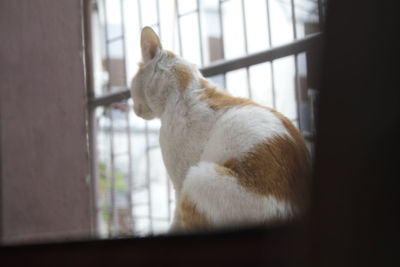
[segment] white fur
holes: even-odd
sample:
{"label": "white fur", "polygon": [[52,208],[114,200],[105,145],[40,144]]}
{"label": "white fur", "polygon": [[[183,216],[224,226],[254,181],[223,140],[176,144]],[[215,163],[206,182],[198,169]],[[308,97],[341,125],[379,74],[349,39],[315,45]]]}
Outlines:
{"label": "white fur", "polygon": [[233,157],[238,158],[242,157],[256,145],[264,142],[270,138],[276,136],[289,135],[286,129],[278,118],[271,112],[265,109],[255,106],[243,106],[230,109],[219,118],[216,125],[212,129],[209,134],[209,139],[205,147],[204,153],[202,154],[201,161],[223,163]]}
{"label": "white fur", "polygon": [[238,184],[236,178],[228,175],[221,175],[216,172],[216,163],[202,162],[197,165],[190,168],[183,187],[182,194],[186,195],[191,201],[195,203],[197,208],[207,219],[212,225],[219,226],[232,226],[267,222],[273,219],[284,219],[293,214],[291,206],[283,202],[279,201],[274,196],[261,196],[254,193],[250,192]]}
{"label": "white fur", "polygon": [[[202,90],[200,86],[201,73],[191,64],[178,57],[174,58],[169,57],[165,51],[160,50],[154,58],[144,55],[145,61],[141,71],[137,74],[132,83],[132,94],[134,102],[134,110],[138,116],[148,119],[155,117],[161,118],[160,142],[164,163],[176,191],[176,199],[178,204],[183,193],[194,201],[212,224],[219,225],[228,223],[239,224],[249,222],[254,223],[276,218],[290,216],[292,212],[290,206],[277,200],[271,196],[262,196],[249,192],[238,184],[234,177],[218,175],[215,171],[215,165],[220,164],[233,157],[237,158],[243,156],[256,145],[276,135],[288,135],[287,131],[278,118],[271,112],[260,107],[252,106],[244,106],[218,111],[212,110],[206,102],[199,100]],[[179,83],[173,67],[177,63],[185,65],[193,71],[193,80],[183,92],[179,89]],[[177,207],[172,229],[175,230],[181,228],[179,209]],[[148,49],[142,47],[142,51],[148,51]],[[142,46],[147,44],[147,42],[142,42]]]}

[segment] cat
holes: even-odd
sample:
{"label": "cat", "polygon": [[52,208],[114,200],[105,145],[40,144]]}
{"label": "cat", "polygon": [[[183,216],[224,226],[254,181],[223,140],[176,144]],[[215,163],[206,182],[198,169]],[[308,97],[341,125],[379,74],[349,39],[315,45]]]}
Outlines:
{"label": "cat", "polygon": [[309,154],[302,136],[294,125],[280,113],[273,109],[259,105],[248,99],[233,97],[203,77],[198,68],[170,51],[164,50],[156,33],[149,27],[144,27],[141,33],[142,61],[139,65],[139,69],[132,81],[131,92],[134,103],[134,113],[147,120],[158,117],[161,121],[160,144],[164,163],[175,190],[177,204],[170,232],[212,229],[225,226],[238,227],[250,224],[262,224],[271,222],[292,220],[301,214],[305,208],[307,187],[311,167]]}

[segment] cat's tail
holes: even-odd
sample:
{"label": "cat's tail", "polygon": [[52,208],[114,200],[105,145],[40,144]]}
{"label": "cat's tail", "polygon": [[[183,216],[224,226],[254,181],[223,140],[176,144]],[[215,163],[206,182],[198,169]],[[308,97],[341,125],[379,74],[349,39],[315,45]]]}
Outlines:
{"label": "cat's tail", "polygon": [[237,179],[228,172],[221,171],[224,167],[214,163],[208,162],[202,162],[190,168],[184,182],[180,201],[177,206],[180,210],[183,227],[189,230],[205,229],[219,227],[233,227],[252,224],[266,223],[291,217],[293,213],[290,205],[279,200],[272,196],[260,195],[249,191],[238,183]]}

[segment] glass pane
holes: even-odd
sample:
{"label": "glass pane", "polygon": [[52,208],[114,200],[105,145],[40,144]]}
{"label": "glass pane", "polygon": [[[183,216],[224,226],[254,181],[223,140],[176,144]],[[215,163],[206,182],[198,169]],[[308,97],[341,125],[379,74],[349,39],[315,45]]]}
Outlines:
{"label": "glass pane", "polygon": [[273,107],[273,98],[271,68],[271,62],[267,62],[261,64],[255,65],[249,68],[250,74],[250,81],[251,85],[252,99],[256,102],[262,105],[269,107]]}
{"label": "glass pane", "polygon": [[273,46],[281,45],[289,42],[293,40],[293,33],[292,14],[290,0],[269,0],[270,17],[271,27],[271,37]]}
{"label": "glass pane", "polygon": [[319,22],[318,5],[318,1],[310,0],[294,0],[295,7],[296,23],[297,37],[300,38],[306,35],[320,31]]}
{"label": "glass pane", "polygon": [[[133,101],[130,99],[126,104],[127,110],[118,106],[96,109],[97,130],[98,184],[99,188],[98,211],[99,233],[104,237],[128,234],[141,235],[166,232],[173,215],[175,195],[163,163],[159,143],[160,120],[145,121],[136,116],[132,110]],[[123,1],[126,34],[125,38],[127,78],[129,84],[137,69],[137,62],[141,60],[140,45],[140,30],[138,3],[140,2],[143,25],[150,25],[160,35],[164,48],[179,53],[178,24],[181,35],[182,55],[188,60],[199,65],[202,59],[205,65],[224,58],[230,59],[245,56],[245,33],[246,31],[248,53],[252,53],[269,48],[267,8],[265,0],[244,1],[244,10],[241,0],[204,0],[200,1],[200,21],[197,12],[186,14],[177,21],[175,0],[160,0],[160,26],[156,25],[157,21],[157,0]],[[297,56],[299,102],[297,102],[295,88],[295,66],[294,56],[283,58],[249,67],[249,77],[245,68],[208,78],[220,87],[225,88],[235,96],[249,97],[249,84],[254,102],[270,107],[274,106],[295,124],[300,124],[303,130],[312,130],[312,109],[307,82],[306,56],[303,52]],[[98,26],[97,39],[102,43],[97,49],[97,55],[101,54],[96,71],[98,76],[96,88],[110,81],[113,90],[120,90],[124,84],[122,40],[109,41],[108,52],[110,67],[108,74],[103,72],[107,66],[105,58],[105,50],[104,25],[100,8],[98,18]],[[274,46],[293,41],[293,27],[290,0],[269,0],[272,41]],[[315,9],[316,2],[309,0],[295,0],[296,29],[299,38],[315,31],[314,25],[319,19]],[[106,0],[110,16],[107,28],[116,37],[118,32],[117,27],[120,23],[119,1]],[[179,0],[180,12],[185,13],[196,10],[198,1]],[[111,193],[112,180],[117,188]],[[111,206],[112,195],[115,200],[115,207]],[[297,105],[299,105],[300,117],[298,118]],[[117,218],[112,220],[113,210]],[[246,18],[244,25],[242,10]],[[125,116],[129,115],[129,125]],[[203,46],[203,58],[200,51]],[[275,73],[272,77],[272,66]]]}
{"label": "glass pane", "polygon": [[124,5],[125,31],[128,31],[124,33],[125,38],[126,56],[126,69],[127,85],[130,86],[131,81],[133,77],[136,73],[138,69],[138,65],[137,63],[141,61],[140,36],[139,14],[137,1],[123,1]]}
{"label": "glass pane", "polygon": [[209,77],[206,78],[210,80],[214,83],[221,89],[226,89],[225,86],[225,75],[223,74],[219,75],[217,75]]}
{"label": "glass pane", "polygon": [[139,0],[140,2],[140,7],[142,22],[142,26],[152,26],[158,23],[157,10],[157,5],[156,0]]}
{"label": "glass pane", "polygon": [[268,33],[266,11],[266,0],[253,0],[251,1],[245,1],[246,28],[247,36],[247,40],[248,52],[252,53],[267,49],[269,46]]}
{"label": "glass pane", "polygon": [[205,1],[201,1],[202,6],[200,8],[202,36],[203,54],[204,65],[208,65],[210,63],[214,61],[219,60],[224,58],[223,44],[221,27],[219,13],[219,0],[209,0]]}
{"label": "glass pane", "polygon": [[183,57],[187,60],[199,66],[201,65],[200,43],[199,34],[198,21],[198,17],[197,13],[193,13],[180,18],[181,35],[182,41],[182,49]]}
{"label": "glass pane", "polygon": [[160,10],[160,15],[161,41],[164,49],[168,50],[173,51],[179,55],[179,46],[176,46],[178,38],[177,29],[176,17],[175,10],[175,0],[159,0]]}
{"label": "glass pane", "polygon": [[242,9],[241,1],[237,0],[231,0],[222,3],[222,12],[224,47],[225,59],[236,58],[245,55],[245,46],[243,22]]}
{"label": "glass pane", "polygon": [[105,12],[107,24],[107,40],[110,40],[121,36],[122,34],[121,21],[121,10],[120,1],[110,0],[105,0]]}
{"label": "glass pane", "polygon": [[226,82],[227,90],[233,95],[237,97],[249,97],[248,93],[247,78],[247,74],[246,69],[240,69],[238,70],[232,71],[227,73],[226,76]]}
{"label": "glass pane", "polygon": [[116,155],[125,154],[127,153],[128,141],[126,129],[127,125],[127,120],[125,112],[114,108],[111,108],[107,110],[111,113],[110,115],[110,119],[112,119],[113,143],[113,153]]}
{"label": "glass pane", "polygon": [[166,175],[166,171],[163,164],[161,152],[160,147],[156,147],[150,150],[150,162],[152,163],[150,175],[151,181],[151,200],[152,210],[155,218],[162,219],[168,223],[156,226],[158,227],[154,227],[153,232],[158,233],[166,232],[168,229],[168,225],[169,220],[168,216],[169,204],[169,193],[166,189],[166,182],[168,178]]}
{"label": "glass pane", "polygon": [[276,60],[273,62],[274,68],[275,97],[276,109],[286,116],[291,120],[297,120],[297,109],[295,89],[295,74],[294,57],[292,56],[287,57]]}
{"label": "glass pane", "polygon": [[122,40],[117,40],[119,41],[112,42],[108,44],[108,50],[109,56],[107,61],[106,59],[106,66],[108,73],[109,84],[111,88],[111,91],[117,91],[122,89],[126,87],[125,78],[125,64],[123,52],[123,45]]}
{"label": "glass pane", "polygon": [[311,103],[309,97],[309,93],[307,79],[307,72],[306,53],[302,53],[297,55],[298,80],[299,101],[300,123],[302,130],[310,133],[312,132],[312,118],[311,109],[312,111]]}
{"label": "glass pane", "polygon": [[104,47],[105,40],[104,33],[100,19],[102,15],[98,12],[94,12],[91,19],[92,27],[91,35],[92,39],[92,53],[93,75],[93,84],[95,95],[98,96],[103,93],[104,86],[106,82],[104,78],[105,74],[104,65],[104,60],[105,56]]}
{"label": "glass pane", "polygon": [[[100,108],[96,109],[97,131],[98,175],[99,197],[98,201],[99,211],[98,217],[99,225],[99,231],[103,237],[110,236],[135,235],[146,235],[154,233],[166,233],[171,219],[171,207],[174,203],[171,194],[171,190],[162,159],[161,151],[158,143],[160,122],[156,120],[146,122],[142,119],[137,117],[132,110],[132,99],[126,103],[114,103],[111,108]],[[113,192],[112,188],[113,182],[116,186]],[[112,198],[116,199],[113,206]],[[112,214],[117,215],[113,220]]]}
{"label": "glass pane", "polygon": [[197,0],[180,0],[178,1],[179,9],[179,13],[182,14],[192,11],[197,9]]}

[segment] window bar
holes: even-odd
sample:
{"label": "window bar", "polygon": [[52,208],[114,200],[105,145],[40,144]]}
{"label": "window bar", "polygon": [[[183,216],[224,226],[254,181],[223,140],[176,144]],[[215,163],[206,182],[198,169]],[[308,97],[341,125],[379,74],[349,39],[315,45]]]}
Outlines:
{"label": "window bar", "polygon": [[[220,26],[221,44],[222,59],[225,59],[224,42],[224,35],[223,22],[223,18],[222,5],[223,1],[221,0],[219,0],[218,9]],[[226,72],[224,72],[223,75],[223,89],[226,90]]]}
{"label": "window bar", "polygon": [[179,15],[181,17],[187,16],[188,15],[193,14],[197,12],[197,9],[193,9],[195,10],[188,11]]}
{"label": "window bar", "polygon": [[[110,209],[109,214],[110,212],[111,219],[109,223],[109,236],[112,237],[116,233],[117,227],[117,214],[115,204],[116,204],[115,197],[115,178],[114,153],[114,149],[113,142],[114,144],[113,127],[113,117],[112,108],[109,108],[110,124],[109,141],[110,139],[110,162],[111,176],[110,199]],[[107,26],[108,22],[107,17],[107,12],[105,2],[105,0],[103,0],[104,16],[104,30],[106,43],[105,44],[105,55],[107,67],[107,70],[110,71],[110,67],[109,48],[107,41],[109,36]],[[107,83],[107,91],[109,92],[111,91],[110,82],[109,80]]]}
{"label": "window bar", "polygon": [[[268,33],[269,45],[269,49],[273,48],[272,47],[272,41],[271,22],[270,17],[269,0],[266,0],[266,7],[267,23]],[[274,72],[274,68],[273,61],[271,61],[270,66],[271,82],[272,96],[273,104],[273,108],[276,109],[276,95],[275,91]]]}
{"label": "window bar", "polygon": [[150,164],[150,160],[149,149],[150,151],[149,144],[148,124],[146,121],[145,126],[145,151],[146,167],[146,171],[145,175],[146,179],[146,186],[148,194],[147,193],[148,201],[148,215],[150,232],[152,233],[153,231],[153,224],[152,217],[153,219],[152,208],[152,194],[151,189]]}
{"label": "window bar", "polygon": [[[90,168],[90,204],[93,209],[90,210],[91,218],[91,235],[94,237],[99,236],[99,225],[101,216],[101,212],[99,202],[99,177],[97,149],[96,145],[97,143],[97,137],[95,133],[96,129],[96,125],[95,110],[87,106],[88,121],[88,132]],[[86,1],[83,6],[84,14],[84,32],[88,34],[84,35],[85,64],[87,64],[86,73],[87,77],[86,82],[87,90],[86,99],[91,99],[94,95],[94,82],[93,59],[93,52],[90,48],[93,44],[92,33],[94,17],[98,18],[98,13],[97,2],[93,1]]]}
{"label": "window bar", "polygon": [[167,196],[168,200],[167,205],[167,216],[168,222],[171,222],[172,217],[171,208],[172,199],[171,198],[171,191],[170,178],[167,173],[166,177],[167,189]]}
{"label": "window bar", "polygon": [[106,42],[107,44],[115,42],[121,40],[123,38],[122,34],[121,36],[117,36],[110,39],[107,39]]}
{"label": "window bar", "polygon": [[161,32],[160,15],[159,0],[156,0],[156,7],[157,21],[156,25],[158,26],[158,35],[161,41],[162,37]]}
{"label": "window bar", "polygon": [[[145,121],[145,149],[146,169],[145,175],[146,181],[146,187],[148,194],[147,193],[148,199],[148,215],[150,232],[152,233],[153,232],[152,211],[152,205],[151,201],[152,197],[151,198],[150,172],[150,168],[149,147],[149,138],[148,123],[149,122]],[[138,11],[139,29],[140,32],[143,27],[142,14],[141,4],[141,0],[138,0]]]}
{"label": "window bar", "polygon": [[143,27],[142,16],[141,0],[137,0],[138,14],[139,30],[140,32]]}
{"label": "window bar", "polygon": [[[126,131],[128,146],[127,152],[128,158],[128,171],[127,176],[128,184],[127,201],[128,199],[129,218],[131,225],[131,231],[134,232],[133,208],[133,201],[132,197],[133,185],[132,157],[131,144],[132,144],[131,139],[131,130],[129,117],[130,111],[130,107],[125,113],[126,127]],[[122,52],[124,61],[123,70],[123,77],[125,86],[129,85],[128,84],[127,75],[127,71],[126,64],[127,66],[126,49],[126,40],[125,35],[126,31],[125,27],[124,0],[120,0],[121,25],[122,39]]]}
{"label": "window bar", "polygon": [[[321,44],[323,34],[319,33],[314,33],[308,35],[305,37],[284,45],[274,47],[270,49],[234,59],[228,60],[223,60],[211,64],[200,69],[201,73],[206,77],[214,76],[223,74],[227,72],[266,62],[271,62],[277,59],[315,49],[314,47]],[[103,96],[96,97],[89,100],[90,107],[93,108],[100,106],[105,106],[115,102],[130,98],[130,93],[128,89],[122,90],[124,91],[110,93]]]}
{"label": "window bar", "polygon": [[[301,96],[299,83],[298,70],[298,54],[294,54],[295,76],[295,94],[297,102],[296,104],[297,110],[297,121],[299,129],[302,129],[301,115]],[[292,17],[293,35],[294,40],[298,39],[297,38],[296,19],[295,7],[294,0],[291,0],[291,13]]]}
{"label": "window bar", "polygon": [[179,8],[179,4],[178,0],[173,1],[175,2],[176,18],[177,26],[178,38],[179,46],[179,50],[180,56],[184,57],[183,53],[182,38],[181,34],[180,19]]}
{"label": "window bar", "polygon": [[[242,12],[243,30],[244,38],[245,52],[246,56],[248,54],[248,50],[247,31],[247,27],[245,9],[245,5],[244,0],[241,1],[242,8]],[[252,98],[251,89],[250,76],[249,67],[246,67],[246,79],[247,83],[248,95],[250,99]]]}
{"label": "window bar", "polygon": [[132,192],[133,194],[133,182],[134,176],[133,178],[132,161],[133,163],[132,148],[131,149],[132,144],[131,135],[132,133],[130,125],[130,119],[129,115],[132,109],[128,109],[130,110],[125,111],[127,130],[126,128],[127,133],[128,151],[127,150],[128,158],[128,171],[127,175],[128,181],[128,190],[127,194],[129,214],[129,218],[131,226],[131,230],[133,234],[135,227],[135,222],[133,216],[133,212],[134,208],[133,201]]}
{"label": "window bar", "polygon": [[[107,41],[109,36],[108,32],[108,28],[107,23],[108,25],[107,16],[106,3],[105,5],[106,0],[102,0],[103,6],[104,13],[103,11],[104,21],[104,25],[105,45],[105,49],[106,67],[108,72],[110,69],[110,61],[109,57],[110,53],[109,48]],[[106,88],[109,93],[111,90],[110,85],[108,80]]]}
{"label": "window bar", "polygon": [[110,235],[114,237],[117,233],[119,229],[118,228],[117,214],[116,203],[116,198],[115,194],[116,188],[115,165],[114,144],[114,131],[113,112],[113,108],[111,107],[109,108],[110,124],[110,130],[109,135],[110,145],[111,167],[110,165],[111,173],[111,186],[110,190],[111,194],[110,212],[112,225]]}
{"label": "window bar", "polygon": [[201,15],[200,0],[197,0],[197,9],[198,27],[199,34],[200,46],[200,52],[201,62],[201,66],[204,66],[204,62],[203,45],[203,40],[202,27],[201,22],[202,24]]}
{"label": "window bar", "polygon": [[[223,27],[222,10],[221,1],[219,1],[219,5],[218,10],[220,28],[221,42],[221,55],[223,60],[225,58],[224,47],[224,36],[223,31],[224,33]],[[225,81],[225,78],[224,79]]]}
{"label": "window bar", "polygon": [[297,23],[295,13],[295,7],[294,0],[291,0],[291,11],[292,19],[293,35],[293,39],[296,40],[297,38],[297,29],[296,27]]}
{"label": "window bar", "polygon": [[323,5],[322,0],[316,0],[318,1],[317,6],[318,4],[318,12],[319,24],[320,28],[319,30],[321,31],[324,25],[323,7]]}

